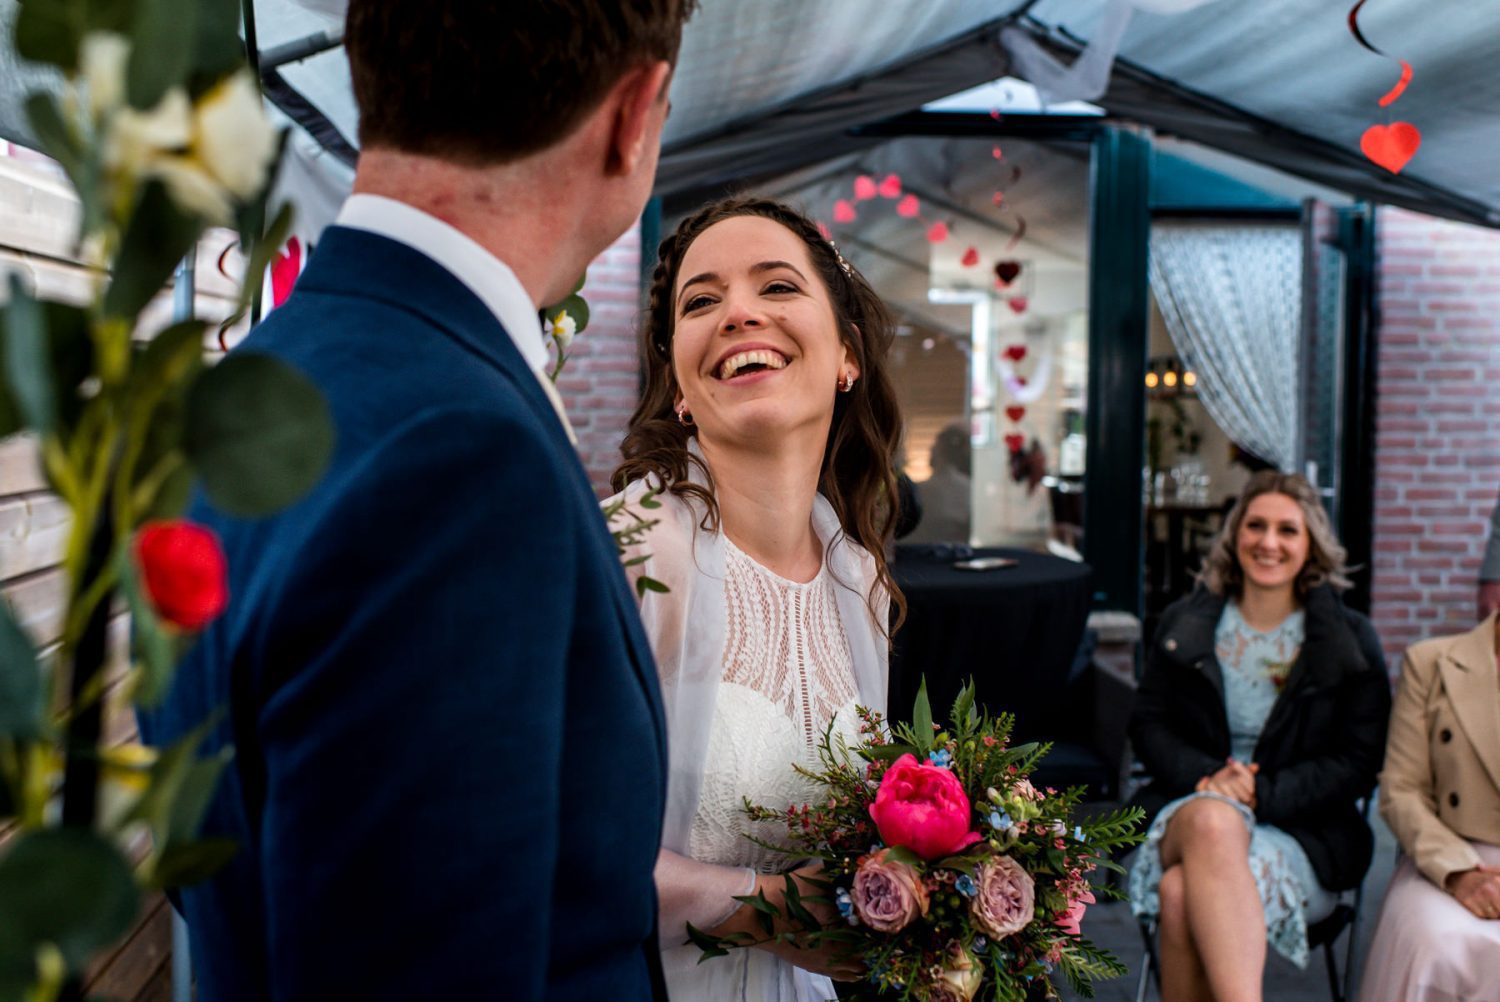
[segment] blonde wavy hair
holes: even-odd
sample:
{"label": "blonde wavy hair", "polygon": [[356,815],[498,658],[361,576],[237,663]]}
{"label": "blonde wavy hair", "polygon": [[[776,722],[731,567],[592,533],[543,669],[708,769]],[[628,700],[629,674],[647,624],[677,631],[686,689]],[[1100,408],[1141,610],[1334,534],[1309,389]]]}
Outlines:
{"label": "blonde wavy hair", "polygon": [[1254,474],[1227,516],[1223,527],[1213,541],[1197,580],[1215,595],[1238,598],[1243,588],[1244,574],[1236,553],[1236,541],[1250,504],[1258,496],[1273,493],[1281,494],[1299,503],[1309,536],[1309,550],[1307,558],[1294,583],[1297,599],[1304,600],[1310,590],[1324,584],[1343,591],[1353,585],[1348,576],[1347,551],[1338,540],[1316,491],[1302,475],[1266,470]]}

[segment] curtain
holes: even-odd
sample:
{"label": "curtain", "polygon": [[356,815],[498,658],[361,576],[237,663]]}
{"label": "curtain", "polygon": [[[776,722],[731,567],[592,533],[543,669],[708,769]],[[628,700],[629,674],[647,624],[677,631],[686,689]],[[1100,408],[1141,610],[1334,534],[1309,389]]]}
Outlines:
{"label": "curtain", "polygon": [[1212,417],[1235,443],[1285,471],[1295,471],[1298,457],[1302,250],[1300,227],[1282,224],[1183,223],[1153,223],[1150,252],[1150,282],[1170,335],[1185,366],[1198,374],[1198,395]]}

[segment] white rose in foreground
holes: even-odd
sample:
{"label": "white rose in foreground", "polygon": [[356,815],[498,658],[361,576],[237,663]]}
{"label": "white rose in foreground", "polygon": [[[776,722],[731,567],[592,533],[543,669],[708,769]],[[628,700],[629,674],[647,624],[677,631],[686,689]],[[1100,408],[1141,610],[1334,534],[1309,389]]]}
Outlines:
{"label": "white rose in foreground", "polygon": [[169,90],[155,107],[145,112],[122,106],[115,115],[103,152],[104,167],[111,172],[131,177],[151,175],[154,164],[163,157],[180,153],[188,147],[192,137],[192,105],[182,87]]}
{"label": "white rose in foreground", "polygon": [[203,96],[195,110],[193,152],[211,174],[239,199],[249,199],[260,192],[278,147],[278,134],[265,113],[260,93],[249,69],[242,69],[224,80]]}
{"label": "white rose in foreground", "polygon": [[96,120],[124,103],[125,79],[130,49],[129,39],[114,32],[97,31],[88,33],[81,42],[79,55],[81,80],[87,92],[90,114]]}
{"label": "white rose in foreground", "polygon": [[233,223],[234,206],[228,191],[222,183],[208,172],[200,161],[190,156],[163,156],[154,161],[147,175],[159,178],[165,185],[173,201],[179,208],[198,215],[213,224],[227,226]]}

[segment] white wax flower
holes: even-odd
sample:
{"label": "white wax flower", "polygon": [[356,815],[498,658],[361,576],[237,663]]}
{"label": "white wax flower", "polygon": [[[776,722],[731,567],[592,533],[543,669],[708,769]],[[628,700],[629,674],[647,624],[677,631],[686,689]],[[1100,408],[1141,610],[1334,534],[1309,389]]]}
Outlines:
{"label": "white wax flower", "polygon": [[565,353],[576,335],[576,321],[563,309],[551,323],[550,333],[556,342],[561,352]]}
{"label": "white wax flower", "polygon": [[80,46],[80,76],[88,97],[90,114],[96,120],[124,103],[125,80],[130,50],[130,41],[123,36],[114,32],[96,31],[85,35]]}

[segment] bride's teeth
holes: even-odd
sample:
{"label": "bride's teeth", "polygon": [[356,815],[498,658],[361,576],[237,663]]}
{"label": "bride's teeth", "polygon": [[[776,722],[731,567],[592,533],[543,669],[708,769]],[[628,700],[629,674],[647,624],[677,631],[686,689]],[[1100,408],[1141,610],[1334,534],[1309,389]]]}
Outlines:
{"label": "bride's teeth", "polygon": [[757,364],[770,369],[784,369],[787,363],[785,359],[777,352],[761,350],[753,350],[735,355],[724,361],[721,366],[719,378],[725,380],[733,378],[739,370],[747,366]]}

